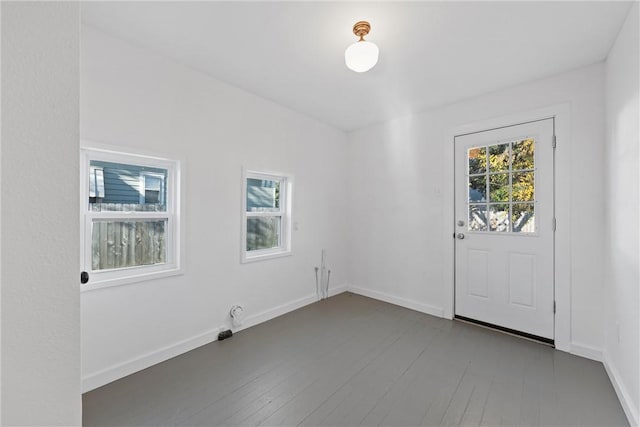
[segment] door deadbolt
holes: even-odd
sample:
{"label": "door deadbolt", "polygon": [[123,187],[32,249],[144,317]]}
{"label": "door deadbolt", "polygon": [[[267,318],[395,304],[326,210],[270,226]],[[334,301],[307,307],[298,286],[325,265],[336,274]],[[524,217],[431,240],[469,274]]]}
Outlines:
{"label": "door deadbolt", "polygon": [[465,222],[462,220],[458,220],[457,223],[458,226],[461,227],[465,225]]}

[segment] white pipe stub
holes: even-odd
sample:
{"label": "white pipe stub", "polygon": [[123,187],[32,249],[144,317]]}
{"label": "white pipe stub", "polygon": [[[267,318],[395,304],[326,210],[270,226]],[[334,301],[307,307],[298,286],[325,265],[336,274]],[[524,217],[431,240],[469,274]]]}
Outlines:
{"label": "white pipe stub", "polygon": [[229,313],[231,318],[233,319],[234,324],[239,325],[242,323],[243,314],[244,310],[242,306],[238,305],[233,305],[235,306],[232,306]]}

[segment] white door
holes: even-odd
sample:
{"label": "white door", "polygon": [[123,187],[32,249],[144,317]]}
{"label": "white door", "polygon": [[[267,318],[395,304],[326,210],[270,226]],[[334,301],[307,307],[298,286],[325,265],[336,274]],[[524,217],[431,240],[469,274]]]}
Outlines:
{"label": "white door", "polygon": [[549,339],[554,339],[554,146],[554,119],[537,121],[455,137],[455,315]]}

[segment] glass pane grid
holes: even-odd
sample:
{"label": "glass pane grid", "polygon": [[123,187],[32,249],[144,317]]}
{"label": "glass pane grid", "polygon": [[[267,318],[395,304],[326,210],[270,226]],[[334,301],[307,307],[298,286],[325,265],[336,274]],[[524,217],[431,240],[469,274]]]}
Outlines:
{"label": "glass pane grid", "polygon": [[468,207],[468,231],[485,231],[505,233],[535,233],[535,176],[534,153],[535,142],[531,137],[526,139],[480,147],[467,149],[468,162],[467,179],[469,189],[467,201]]}

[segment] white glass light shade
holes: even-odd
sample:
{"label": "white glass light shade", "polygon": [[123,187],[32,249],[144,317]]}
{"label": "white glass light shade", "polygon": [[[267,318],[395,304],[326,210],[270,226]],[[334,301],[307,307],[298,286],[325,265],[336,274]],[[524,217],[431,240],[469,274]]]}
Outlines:
{"label": "white glass light shade", "polygon": [[362,40],[364,41],[359,41],[349,46],[345,52],[345,62],[348,68],[359,73],[368,71],[374,66],[375,66],[378,60],[379,51],[378,47],[374,43]]}

